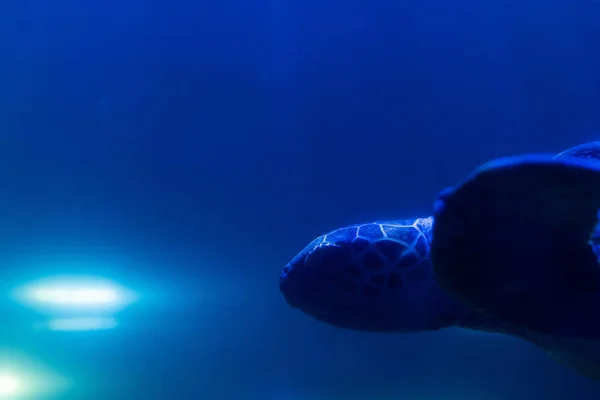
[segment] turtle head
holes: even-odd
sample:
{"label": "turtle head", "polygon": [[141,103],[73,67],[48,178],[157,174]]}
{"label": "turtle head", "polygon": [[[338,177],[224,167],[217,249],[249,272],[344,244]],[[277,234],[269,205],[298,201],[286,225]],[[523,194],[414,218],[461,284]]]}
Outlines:
{"label": "turtle head", "polygon": [[343,328],[365,331],[411,332],[441,328],[455,324],[450,313],[445,312],[446,296],[442,294],[433,281],[432,269],[428,259],[431,218],[417,220],[359,225],[339,229],[314,240],[284,267],[280,277],[280,289],[288,303],[323,322]]}

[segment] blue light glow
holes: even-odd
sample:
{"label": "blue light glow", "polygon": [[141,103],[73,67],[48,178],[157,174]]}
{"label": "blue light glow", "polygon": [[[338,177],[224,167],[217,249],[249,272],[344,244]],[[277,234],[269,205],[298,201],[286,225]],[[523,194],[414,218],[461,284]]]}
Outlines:
{"label": "blue light glow", "polygon": [[85,318],[59,318],[53,319],[48,322],[47,328],[52,331],[94,331],[111,329],[117,326],[117,321],[113,318],[106,318],[89,317]]}
{"label": "blue light glow", "polygon": [[117,312],[136,300],[136,295],[129,290],[109,280],[100,278],[62,277],[57,277],[42,280],[23,286],[15,291],[14,296],[17,300],[27,305],[42,311],[81,312]]}

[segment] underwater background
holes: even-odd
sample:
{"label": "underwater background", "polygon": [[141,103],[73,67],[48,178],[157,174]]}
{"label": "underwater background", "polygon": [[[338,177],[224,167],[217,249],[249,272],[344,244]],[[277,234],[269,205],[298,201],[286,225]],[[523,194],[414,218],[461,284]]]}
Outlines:
{"label": "underwater background", "polygon": [[[0,309],[4,316],[0,333],[0,398],[108,400],[132,399],[281,400],[412,400],[599,399],[600,386],[557,364],[537,348],[513,338],[454,329],[420,334],[368,334],[329,327],[289,307],[278,290],[279,270],[314,237],[346,224],[430,215],[436,194],[491,158],[528,152],[556,152],[600,137],[600,2],[593,0],[396,1],[286,0],[163,1],[153,0],[4,0],[0,5]],[[63,330],[66,310],[28,307],[12,295],[18,287],[61,275],[109,278],[136,295],[127,307],[100,316],[108,323],[97,325],[91,311],[86,323]]]}

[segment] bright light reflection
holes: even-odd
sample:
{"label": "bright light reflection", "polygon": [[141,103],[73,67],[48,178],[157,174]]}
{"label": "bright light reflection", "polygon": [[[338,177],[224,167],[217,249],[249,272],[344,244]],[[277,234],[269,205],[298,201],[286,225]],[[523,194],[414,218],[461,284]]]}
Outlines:
{"label": "bright light reflection", "polygon": [[19,394],[22,388],[22,383],[20,378],[14,375],[10,374],[0,374],[0,398],[6,398],[6,396],[13,396]]}
{"label": "bright light reflection", "polygon": [[106,310],[115,311],[124,307],[135,299],[133,294],[124,288],[107,280],[95,278],[56,278],[42,280],[19,289],[15,295],[19,300],[35,307],[42,308],[54,308],[80,310]]}
{"label": "bright light reflection", "polygon": [[7,351],[1,348],[0,353],[0,400],[36,400],[55,395],[66,390],[71,386],[71,382],[50,372],[24,355],[16,353],[11,350]]}
{"label": "bright light reflection", "polygon": [[61,305],[87,305],[98,304],[98,305],[109,304],[108,305],[117,303],[121,300],[119,294],[114,288],[106,287],[74,287],[72,286],[44,287],[32,290],[30,295],[35,301]]}
{"label": "bright light reflection", "polygon": [[48,329],[55,331],[83,331],[106,330],[116,327],[117,323],[114,318],[56,318],[58,319],[53,319],[48,322]]}

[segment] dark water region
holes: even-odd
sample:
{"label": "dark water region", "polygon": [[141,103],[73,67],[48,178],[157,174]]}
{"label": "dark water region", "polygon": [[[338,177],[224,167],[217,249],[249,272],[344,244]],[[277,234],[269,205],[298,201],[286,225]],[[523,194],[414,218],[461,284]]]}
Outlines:
{"label": "dark water region", "polygon": [[[488,159],[527,152],[555,152],[600,137],[600,4],[596,1],[387,1],[179,1],[5,0],[0,6],[0,285],[4,320],[0,338],[0,396],[37,399],[157,399],[262,400],[381,399],[440,400],[599,399],[600,386],[555,363],[540,350],[516,339],[452,329],[420,334],[369,334],[332,328],[288,307],[277,288],[279,271],[310,239],[339,226],[365,221],[430,215],[436,194]],[[60,308],[74,297],[70,291],[49,308],[30,308],[13,291],[56,277],[101,277],[130,290],[132,296],[117,309],[74,312]],[[95,296],[105,301],[116,293],[95,286]]]}

